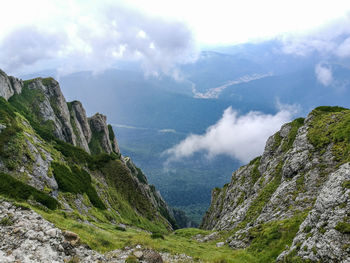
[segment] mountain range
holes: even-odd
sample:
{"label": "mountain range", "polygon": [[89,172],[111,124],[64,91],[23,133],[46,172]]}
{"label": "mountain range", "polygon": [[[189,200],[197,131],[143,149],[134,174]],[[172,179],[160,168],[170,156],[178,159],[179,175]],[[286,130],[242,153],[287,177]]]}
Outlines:
{"label": "mountain range", "polygon": [[[148,180],[142,170],[120,151],[113,127],[107,124],[105,115],[98,113],[88,118],[80,101],[66,102],[58,82],[51,78],[37,78],[23,81],[0,71],[0,262],[9,262],[188,262],[350,262],[350,170],[349,161],[350,137],[350,110],[339,106],[323,106],[315,108],[306,118],[299,118],[282,126],[280,130],[268,139],[263,154],[235,171],[229,183],[212,190],[210,206],[201,222],[200,228],[186,228],[175,230],[180,222],[188,224],[186,217],[181,211],[170,208],[153,185],[148,184]],[[187,193],[178,187],[179,195]]]}

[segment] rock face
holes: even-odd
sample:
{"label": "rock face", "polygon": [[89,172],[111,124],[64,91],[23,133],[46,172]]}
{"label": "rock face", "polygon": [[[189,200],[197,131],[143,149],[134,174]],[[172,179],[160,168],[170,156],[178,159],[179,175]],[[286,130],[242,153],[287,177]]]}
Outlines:
{"label": "rock face", "polygon": [[91,138],[91,132],[87,119],[85,110],[82,105],[80,101],[74,101],[67,104],[70,112],[71,121],[73,129],[76,135],[76,145],[82,148],[89,153],[90,153],[90,151],[88,143],[90,142]]}
{"label": "rock face", "polygon": [[283,249],[276,260],[282,262],[299,262],[298,260],[306,260],[326,262],[350,262],[350,185],[350,167],[347,149],[349,142],[346,137],[340,137],[339,132],[347,129],[347,121],[350,115],[350,111],[345,109],[321,107],[314,110],[306,120],[299,119],[283,126],[280,131],[268,139],[263,155],[253,160],[233,173],[231,182],[221,189],[217,188],[213,190],[211,205],[202,222],[201,227],[205,229],[228,230],[233,234],[225,241],[234,249],[249,248],[257,236],[264,231],[264,227],[273,225],[285,227],[285,231],[294,236],[292,241],[286,241],[287,248]]}
{"label": "rock face", "polygon": [[58,82],[53,79],[44,79],[38,78],[28,84],[28,89],[33,90],[37,90],[44,95],[42,98],[41,104],[39,106],[41,118],[40,119],[44,121],[52,121],[54,125],[54,133],[56,137],[62,140],[70,143],[77,146],[77,135],[74,133],[69,112],[67,103],[63,95],[59,86]]}
{"label": "rock face", "polygon": [[[83,149],[87,152],[98,153],[104,152],[109,153],[115,152],[119,155],[119,147],[112,128],[108,126],[104,115],[98,113],[92,117],[88,119],[85,110],[80,101],[75,101],[67,103],[63,94],[57,81],[51,78],[38,78],[24,82],[13,77],[7,76],[4,72],[0,70],[0,96],[7,100],[16,94],[21,96],[21,100],[25,100],[30,107],[33,114],[41,124],[49,128],[55,137],[66,142],[70,143]],[[27,90],[21,95],[23,89]],[[89,144],[93,150],[90,149]]]}
{"label": "rock face", "polygon": [[[124,160],[119,151],[118,145],[112,127],[106,123],[106,116],[99,113],[88,119],[82,104],[78,101],[67,103],[60,89],[58,82],[50,78],[44,79],[38,78],[20,83],[22,88],[14,91],[11,97],[7,96],[8,100],[0,99],[0,187],[0,195],[25,201],[30,203],[37,202],[48,209],[62,208],[66,213],[77,213],[87,218],[92,222],[115,223],[115,218],[121,218],[128,222],[134,217],[144,219],[151,225],[156,224],[166,231],[175,227],[174,219],[168,206],[154,187],[149,185],[145,176],[128,158]],[[97,217],[91,211],[96,208],[102,211],[109,210],[109,217]],[[11,79],[3,73],[2,76],[6,81]],[[4,187],[5,183],[10,182],[12,187]],[[139,219],[134,225],[142,227]],[[21,93],[17,94],[20,89]]]}
{"label": "rock face", "polygon": [[72,103],[71,101],[72,109],[79,124],[86,140],[88,142],[90,142],[91,138],[91,130],[88,121],[87,116],[85,110],[82,105],[81,102],[77,101],[73,101]]}
{"label": "rock face", "polygon": [[109,129],[109,128],[106,121],[106,116],[99,113],[96,113],[95,115],[89,118],[88,119],[89,123],[92,133],[92,138],[90,142],[90,147],[92,151],[92,153],[97,153],[95,154],[102,152],[113,153],[111,152],[119,153],[119,148],[113,132],[112,131],[114,130]]}
{"label": "rock face", "polygon": [[12,95],[16,94],[20,94],[22,89],[23,82],[20,80],[11,76],[7,76],[1,69],[0,71],[0,97],[2,97],[6,99],[7,101]]}

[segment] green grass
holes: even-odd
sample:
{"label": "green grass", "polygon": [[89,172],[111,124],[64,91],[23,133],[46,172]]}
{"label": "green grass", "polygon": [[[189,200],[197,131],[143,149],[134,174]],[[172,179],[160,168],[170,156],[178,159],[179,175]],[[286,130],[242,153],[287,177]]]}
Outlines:
{"label": "green grass", "polygon": [[350,161],[350,110],[344,108],[338,107],[319,107],[312,111],[313,118],[308,131],[308,138],[317,151],[324,152],[327,147],[330,143],[333,143],[332,152],[338,165]]}
{"label": "green grass", "polygon": [[99,154],[104,152],[104,151],[101,145],[101,142],[104,135],[103,131],[97,132],[99,131],[92,130],[92,134],[91,139],[89,143],[89,148],[91,152],[91,154]]}
{"label": "green grass", "polygon": [[282,146],[282,151],[285,152],[291,149],[296,137],[298,129],[302,126],[304,125],[304,118],[297,118],[290,123],[291,127],[289,133]]}
{"label": "green grass", "polygon": [[254,165],[252,169],[250,174],[252,179],[252,184],[253,186],[256,182],[261,176],[261,175],[258,169],[260,163],[261,157],[260,155],[259,157],[258,157],[254,159],[248,164],[253,165]]}
{"label": "green grass", "polygon": [[274,143],[272,147],[272,148],[274,151],[281,145],[282,139],[283,141],[282,147],[282,151],[285,152],[292,148],[292,146],[296,137],[298,129],[302,126],[304,125],[304,118],[297,118],[290,123],[291,127],[287,137],[283,140],[283,139],[279,132],[275,133],[274,138]]}
{"label": "green grass", "polygon": [[345,180],[342,184],[342,187],[345,188],[350,189],[350,182],[348,179],[346,182]]}
{"label": "green grass", "polygon": [[0,173],[0,194],[7,197],[12,198],[15,200],[24,201],[30,199],[32,199],[39,203],[40,203],[50,209],[56,209],[58,206],[58,201],[47,194],[36,189],[18,180],[7,174]]}
{"label": "green grass", "polygon": [[343,234],[350,234],[350,223],[348,222],[342,221],[344,222],[338,222],[335,228],[335,229]]}
{"label": "green grass", "polygon": [[13,216],[9,215],[5,216],[0,220],[0,226],[10,226],[14,224],[13,220]]}
{"label": "green grass", "polygon": [[254,199],[247,212],[244,221],[239,224],[239,228],[245,227],[247,223],[255,221],[256,219],[260,214],[262,210],[269,200],[280,184],[282,175],[281,173],[283,162],[280,162],[275,169],[274,175],[270,182],[261,190],[256,199]]}
{"label": "green grass", "polygon": [[273,151],[277,150],[277,149],[280,145],[282,141],[283,138],[282,137],[280,134],[279,130],[276,134],[275,132],[274,139],[274,143],[272,147]]}
{"label": "green grass", "polygon": [[131,255],[129,255],[127,259],[124,261],[127,263],[138,263],[139,261],[135,256]]}
{"label": "green grass", "polygon": [[97,226],[93,226],[78,222],[68,217],[64,217],[61,212],[47,212],[36,209],[44,218],[54,223],[57,227],[75,232],[80,236],[82,242],[88,244],[91,248],[100,252],[105,252],[122,248],[126,246],[135,246],[139,244],[144,248],[154,249],[161,252],[167,252],[173,254],[186,254],[193,257],[195,261],[210,262],[215,262],[221,260],[231,263],[247,263],[256,262],[256,257],[244,250],[233,250],[226,246],[219,248],[216,247],[216,241],[201,243],[193,239],[194,235],[199,233],[206,234],[211,232],[195,229],[180,229],[165,236],[165,239],[154,239],[147,232],[134,228],[129,227],[125,232],[116,230],[114,226],[110,224],[100,223],[93,223]]}
{"label": "green grass", "polygon": [[133,228],[129,228],[124,232],[119,231],[109,224],[96,224],[96,227],[77,222],[69,218],[65,218],[59,213],[39,211],[43,217],[52,221],[61,228],[70,230],[79,234],[83,242],[88,244],[92,248],[101,252],[104,252],[129,246],[134,246],[138,244],[145,248],[154,249],[161,252],[167,252],[173,254],[185,254],[193,257],[195,261],[210,262],[248,263],[255,262],[259,262],[263,263],[274,262],[277,256],[284,250],[286,245],[290,245],[298,229],[300,224],[305,219],[305,214],[301,214],[285,220],[270,222],[255,228],[250,231],[252,241],[251,246],[247,249],[234,250],[226,246],[217,248],[216,243],[224,240],[220,239],[202,243],[197,241],[193,238],[198,234],[205,235],[209,235],[211,231],[190,228],[177,230],[164,236],[164,239],[158,238],[154,238],[146,232]]}
{"label": "green grass", "polygon": [[74,193],[79,193],[81,194],[86,193],[89,198],[91,203],[96,207],[102,209],[106,209],[104,204],[99,197],[95,189],[91,183],[91,178],[90,174],[83,169],[75,165],[68,167],[65,165],[56,162],[52,162],[51,165],[53,169],[53,173],[57,182],[60,191]]}
{"label": "green grass", "polygon": [[151,236],[152,239],[163,239],[164,240],[165,239],[163,234],[161,233],[152,233]]}
{"label": "green grass", "polygon": [[128,170],[122,163],[120,160],[114,160],[108,162],[101,170],[106,178],[107,182],[116,189],[116,190],[122,197],[125,200],[135,208],[139,213],[145,217],[150,220],[155,219],[156,212],[147,199],[143,195],[140,189],[138,188],[136,183],[131,176]]}
{"label": "green grass", "polygon": [[290,246],[295,236],[299,229],[300,224],[303,222],[306,217],[307,213],[298,214],[290,218],[284,220],[276,221],[269,222],[262,225],[257,226],[250,230],[249,234],[252,240],[251,244],[247,250],[257,257],[257,262],[274,262],[278,256],[286,247],[286,245]]}

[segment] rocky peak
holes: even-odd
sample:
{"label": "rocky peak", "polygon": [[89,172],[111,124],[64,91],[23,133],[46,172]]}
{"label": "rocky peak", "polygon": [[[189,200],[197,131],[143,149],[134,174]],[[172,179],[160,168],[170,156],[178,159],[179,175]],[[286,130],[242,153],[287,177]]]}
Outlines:
{"label": "rocky peak", "polygon": [[0,97],[2,97],[6,99],[7,100],[12,96],[15,94],[20,94],[22,89],[23,84],[22,80],[20,80],[16,78],[11,76],[7,76],[5,72],[3,72],[0,68]]}
{"label": "rocky peak", "polygon": [[54,127],[54,133],[58,138],[62,140],[70,143],[77,146],[76,138],[76,134],[74,133],[70,118],[70,115],[67,103],[62,93],[58,82],[51,78],[38,78],[28,83],[28,89],[40,91],[44,95],[39,103],[39,108],[42,121],[53,121]]}
{"label": "rocky peak", "polygon": [[[84,108],[80,101],[67,102],[61,90],[59,83],[52,78],[36,78],[31,80],[23,81],[13,77],[7,76],[4,72],[0,70],[0,96],[7,100],[17,94],[22,97],[20,100],[25,101],[29,109],[41,125],[43,125],[50,130],[56,138],[80,147],[89,153],[99,153],[103,152],[110,153],[114,152],[119,154],[119,148],[112,127],[108,126],[106,120],[106,116],[98,113],[88,119]],[[22,94],[23,89],[27,91]]]}
{"label": "rocky peak", "polygon": [[78,121],[80,125],[85,138],[87,142],[90,142],[91,138],[91,130],[88,121],[85,109],[83,107],[82,103],[79,101],[73,101],[72,103],[71,101],[72,108]]}
{"label": "rocky peak", "polygon": [[111,152],[119,153],[119,149],[113,131],[111,127],[107,125],[107,119],[105,115],[98,113],[95,114],[95,115],[89,118],[88,119],[89,124],[92,132],[92,138],[89,145],[92,153],[97,153],[102,152],[113,153]]}

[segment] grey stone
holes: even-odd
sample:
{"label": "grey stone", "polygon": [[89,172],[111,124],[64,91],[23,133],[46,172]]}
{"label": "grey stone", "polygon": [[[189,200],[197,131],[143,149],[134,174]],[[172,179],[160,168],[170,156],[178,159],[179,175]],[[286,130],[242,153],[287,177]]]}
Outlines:
{"label": "grey stone", "polygon": [[217,244],[216,242],[216,247],[221,247],[225,245],[225,242],[218,242]]}
{"label": "grey stone", "polygon": [[98,113],[96,113],[96,114],[89,118],[88,119],[89,124],[92,132],[99,133],[101,137],[99,142],[102,148],[105,152],[110,153],[114,152],[118,153],[120,152],[118,146],[114,140],[111,143],[110,139],[109,132],[106,120],[106,116],[102,114]]}
{"label": "grey stone", "polygon": [[143,257],[141,258],[144,262],[151,263],[163,263],[163,260],[160,254],[157,252],[153,250],[146,250],[144,251],[143,252]]}
{"label": "grey stone", "polygon": [[134,251],[133,254],[136,258],[141,259],[143,256],[143,252],[141,251]]}

